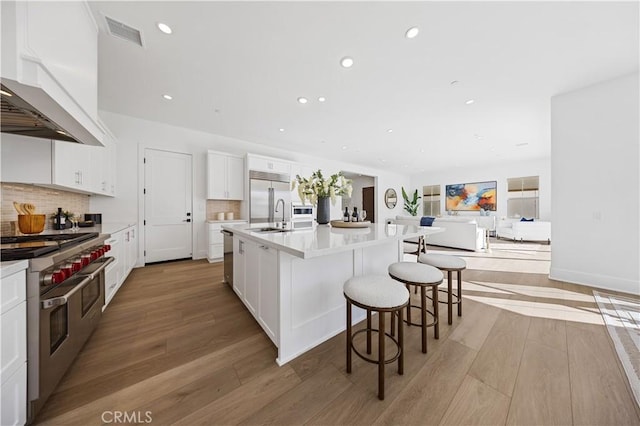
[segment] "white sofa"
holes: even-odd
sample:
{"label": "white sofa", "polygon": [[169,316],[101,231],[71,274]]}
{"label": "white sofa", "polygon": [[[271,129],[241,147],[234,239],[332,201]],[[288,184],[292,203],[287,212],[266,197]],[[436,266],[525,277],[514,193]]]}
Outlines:
{"label": "white sofa", "polygon": [[551,237],[551,223],[547,221],[541,221],[537,220],[531,221],[521,221],[518,219],[501,219],[498,224],[496,234],[498,238],[508,239],[516,241],[547,241],[550,245]]}
{"label": "white sofa", "polygon": [[[479,251],[485,249],[485,229],[479,227],[474,218],[462,217],[448,217],[444,218],[436,218],[431,226],[443,228],[445,231],[430,235],[426,239],[427,244],[475,251]],[[394,223],[403,224],[420,225],[421,216],[397,216],[391,221]]]}

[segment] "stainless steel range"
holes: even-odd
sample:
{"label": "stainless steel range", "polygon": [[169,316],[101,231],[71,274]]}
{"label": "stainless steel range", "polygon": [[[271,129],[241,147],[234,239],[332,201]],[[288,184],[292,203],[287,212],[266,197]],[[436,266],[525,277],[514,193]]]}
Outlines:
{"label": "stainless steel range", "polygon": [[33,420],[96,327],[101,317],[105,294],[104,285],[104,268],[115,259],[104,256],[111,248],[103,243],[110,235],[94,233],[59,233],[47,235],[11,237],[2,237],[1,252],[2,260],[29,259],[29,267],[27,271],[27,334],[29,421]]}

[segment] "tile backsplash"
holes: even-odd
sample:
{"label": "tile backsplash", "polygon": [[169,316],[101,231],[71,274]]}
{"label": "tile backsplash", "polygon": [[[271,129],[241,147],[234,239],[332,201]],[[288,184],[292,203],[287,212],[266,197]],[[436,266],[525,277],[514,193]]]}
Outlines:
{"label": "tile backsplash", "polygon": [[49,216],[56,212],[59,206],[63,209],[83,218],[85,213],[89,213],[89,196],[61,190],[55,189],[44,188],[31,185],[8,183],[0,183],[1,214],[0,231],[3,235],[9,235],[14,233],[15,225],[13,225],[17,219],[18,214],[14,208],[13,202],[24,203],[32,203],[36,208],[36,214],[46,214],[48,218],[45,225],[45,229],[51,229],[53,224]]}
{"label": "tile backsplash", "polygon": [[241,217],[241,202],[232,200],[207,200],[206,210],[207,216],[207,220],[217,220],[218,213],[234,212],[234,219],[246,219]]}

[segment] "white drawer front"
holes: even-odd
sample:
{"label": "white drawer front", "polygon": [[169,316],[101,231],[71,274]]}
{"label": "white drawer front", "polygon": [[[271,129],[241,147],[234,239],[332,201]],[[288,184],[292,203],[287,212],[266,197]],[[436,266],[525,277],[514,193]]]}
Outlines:
{"label": "white drawer front", "polygon": [[216,229],[218,230],[210,230],[209,233],[209,244],[222,244],[223,242],[224,234],[222,234],[220,229]]}
{"label": "white drawer front", "polygon": [[0,314],[6,312],[26,299],[26,271],[23,270],[2,279],[2,285],[0,285]]}
{"label": "white drawer front", "polygon": [[223,244],[210,244],[209,246],[208,255],[209,259],[215,259],[222,258],[224,253],[223,246]]}
{"label": "white drawer front", "polygon": [[2,344],[0,352],[0,377],[3,382],[20,367],[20,365],[26,362],[26,302],[22,302],[2,315],[0,319],[0,327],[2,339]]}
{"label": "white drawer front", "polygon": [[26,386],[27,380],[26,367],[26,363],[23,363],[15,374],[2,383],[0,390],[2,397],[0,411],[1,415],[0,420],[0,425],[24,425],[26,421],[27,404],[26,399]]}

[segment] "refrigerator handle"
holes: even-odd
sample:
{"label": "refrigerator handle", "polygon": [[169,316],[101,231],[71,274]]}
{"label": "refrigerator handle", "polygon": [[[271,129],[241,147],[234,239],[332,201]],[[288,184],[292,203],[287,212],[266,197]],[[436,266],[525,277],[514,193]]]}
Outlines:
{"label": "refrigerator handle", "polygon": [[268,190],[268,222],[274,222],[274,190],[271,186]]}

